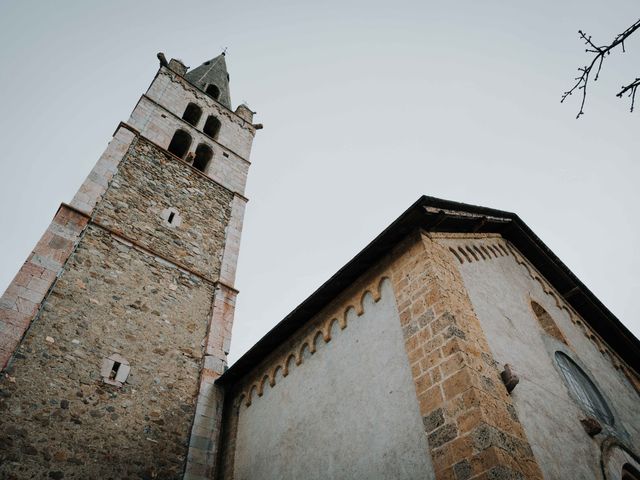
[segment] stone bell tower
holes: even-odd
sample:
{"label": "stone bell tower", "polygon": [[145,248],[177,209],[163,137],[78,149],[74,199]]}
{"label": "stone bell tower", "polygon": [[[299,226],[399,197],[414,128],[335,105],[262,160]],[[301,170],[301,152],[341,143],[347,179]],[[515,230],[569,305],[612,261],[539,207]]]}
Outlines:
{"label": "stone bell tower", "polygon": [[208,478],[215,464],[222,399],[213,382],[225,369],[237,292],[234,285],[243,216],[247,200],[244,194],[252,142],[258,125],[252,124],[253,112],[244,104],[232,111],[224,53],[192,70],[159,54],[160,68],[126,123],[119,124],[109,145],[69,205],[62,203],[52,222],[0,300],[0,362],[4,370],[0,382],[0,478]]}

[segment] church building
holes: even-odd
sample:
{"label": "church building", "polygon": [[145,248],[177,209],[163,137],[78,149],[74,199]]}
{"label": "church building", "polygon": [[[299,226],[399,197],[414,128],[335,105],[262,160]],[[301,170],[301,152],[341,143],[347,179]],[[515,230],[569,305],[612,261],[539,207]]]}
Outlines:
{"label": "church building", "polygon": [[234,286],[245,206],[245,187],[253,138],[260,128],[246,104],[232,108],[224,53],[191,70],[180,61],[159,55],[160,69],[126,122],[119,124],[108,146],[69,205],[62,203],[48,228],[0,300],[0,479],[183,479],[187,480],[386,479],[480,480],[563,479],[640,480],[640,343],[515,213],[423,196],[231,366],[227,365],[237,291]]}

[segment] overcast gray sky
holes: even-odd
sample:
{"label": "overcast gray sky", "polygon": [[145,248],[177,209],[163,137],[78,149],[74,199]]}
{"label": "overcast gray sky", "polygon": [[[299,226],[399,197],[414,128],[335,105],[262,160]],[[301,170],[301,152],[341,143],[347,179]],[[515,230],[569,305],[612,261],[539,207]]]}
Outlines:
{"label": "overcast gray sky", "polygon": [[248,199],[237,281],[239,296],[230,358],[232,362],[368,243],[421,194],[513,211],[518,214],[635,334],[640,336],[639,188],[640,112],[628,114],[628,102],[615,98],[618,87],[640,75],[640,36],[627,44],[628,53],[607,58],[601,80],[591,88],[584,117],[577,121],[578,97],[561,106],[559,99],[586,58],[576,32],[582,28],[604,43],[640,17],[637,0],[512,2],[491,0],[427,1],[234,1],[60,1],[0,0],[0,221],[0,291],[7,286],[47,226],[61,201],[68,202],[104,149],[119,121],[125,120],[159,67],[155,55],[159,50],[194,67],[227,47],[233,105],[246,101],[266,128],[256,134],[247,191]]}

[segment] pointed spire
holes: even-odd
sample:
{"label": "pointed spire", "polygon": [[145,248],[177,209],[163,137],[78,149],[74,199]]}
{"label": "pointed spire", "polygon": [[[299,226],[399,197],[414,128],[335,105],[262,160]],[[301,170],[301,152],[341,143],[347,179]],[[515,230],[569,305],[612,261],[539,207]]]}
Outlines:
{"label": "pointed spire", "polygon": [[225,59],[225,52],[186,73],[185,78],[194,85],[203,90],[216,99],[222,104],[231,109],[230,95],[229,90],[229,77],[227,70]]}

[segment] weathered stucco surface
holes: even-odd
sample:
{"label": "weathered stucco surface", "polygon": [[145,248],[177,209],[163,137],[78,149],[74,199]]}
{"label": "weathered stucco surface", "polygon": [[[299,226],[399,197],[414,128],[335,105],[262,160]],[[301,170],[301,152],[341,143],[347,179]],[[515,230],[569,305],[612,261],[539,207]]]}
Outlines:
{"label": "weathered stucco surface", "polygon": [[[638,395],[625,377],[585,334],[582,328],[573,323],[567,311],[558,307],[554,298],[545,292],[539,282],[531,277],[527,269],[516,261],[513,255],[480,257],[479,249],[496,242],[490,239],[440,239],[441,243],[459,252],[458,247],[462,247],[471,261],[464,260],[459,266],[463,279],[496,361],[500,364],[510,363],[520,378],[520,382],[511,395],[538,463],[547,479],[588,479],[601,478],[601,445],[605,435],[599,434],[593,439],[586,434],[579,420],[586,417],[568,391],[553,358],[554,352],[559,350],[565,352],[582,367],[596,384],[611,408],[615,417],[615,429],[610,433],[629,445],[640,445],[640,404]],[[532,300],[542,305],[555,321],[567,341],[568,347],[545,332],[538,322],[531,307]]]}
{"label": "weathered stucco surface", "polygon": [[[245,471],[234,470],[234,455],[248,465],[258,468],[268,460],[265,448],[281,465],[291,449],[302,457],[299,461],[301,473],[308,456],[313,459],[312,466],[320,463],[318,450],[336,447],[334,465],[347,465],[362,458],[368,461],[370,450],[378,455],[376,461],[384,463],[386,458],[378,449],[379,443],[395,433],[396,420],[382,432],[372,431],[370,435],[354,438],[351,432],[359,433],[360,424],[344,432],[343,425],[350,425],[348,418],[336,426],[324,418],[318,425],[319,433],[331,428],[342,434],[317,439],[310,437],[308,423],[317,424],[313,411],[325,414],[327,405],[333,413],[345,397],[344,392],[331,393],[331,389],[347,381],[352,382],[343,389],[350,393],[347,398],[363,394],[360,409],[375,405],[384,419],[387,413],[385,382],[392,377],[378,377],[382,384],[370,384],[371,372],[350,378],[355,360],[369,358],[358,350],[372,348],[385,358],[406,358],[413,383],[413,405],[417,399],[418,422],[407,428],[408,436],[415,436],[426,449],[427,463],[408,472],[394,461],[367,472],[371,478],[396,478],[400,475],[441,480],[519,479],[539,480],[543,478],[509,395],[504,386],[481,325],[475,314],[453,255],[425,232],[416,231],[399,243],[388,256],[348,286],[319,313],[307,321],[267,357],[230,386],[223,430],[222,464],[217,479],[241,479]],[[362,335],[351,342],[364,342],[343,355],[352,362],[340,362],[334,375],[333,364],[319,370],[329,379],[348,371],[345,376],[330,384],[330,392],[303,400],[298,389],[314,395],[316,382],[325,387],[327,379],[312,377],[298,383],[288,383],[290,370],[305,372],[305,365],[327,351],[325,342],[334,342],[334,335],[347,335],[340,328],[350,329],[369,308],[361,300],[370,295],[378,302],[381,282],[390,282],[395,296],[393,322],[399,322],[402,342],[380,348],[379,338]],[[252,421],[261,426],[275,417],[285,424],[278,427],[283,438],[301,431],[300,445],[293,439],[277,445],[250,428]],[[280,389],[285,390],[267,404],[272,406],[241,425],[243,414]],[[304,422],[283,408],[292,397],[300,402],[309,420]],[[367,426],[373,419],[346,411]],[[286,478],[299,471],[282,471],[274,473]],[[335,478],[360,478],[339,471]],[[341,443],[344,435],[352,442],[345,447]],[[257,454],[262,463],[252,463]],[[278,412],[278,400],[283,406]]]}
{"label": "weathered stucco surface", "polygon": [[[96,207],[93,218],[96,222],[115,231],[149,249],[212,280],[218,279],[225,238],[225,229],[229,221],[233,194],[172,157],[144,139],[140,138],[131,145],[125,155],[102,200]],[[162,217],[163,210],[174,208],[181,219],[179,227],[169,227]]]}
{"label": "weathered stucco surface", "polygon": [[[197,393],[202,352],[201,339],[205,338],[214,291],[211,284],[118,241],[98,227],[90,225],[15,355],[13,364],[0,384],[3,400],[0,427],[0,478],[114,478],[179,478],[184,464]],[[119,388],[103,383],[100,373],[102,359],[117,352],[130,362],[131,372],[124,386]]]}
{"label": "weathered stucco surface", "polygon": [[334,322],[329,343],[319,340],[314,355],[305,348],[303,364],[292,367],[284,379],[280,370],[273,389],[267,382],[262,397],[255,395],[249,407],[244,401],[240,407],[237,429],[234,479],[238,480],[253,479],[315,479],[338,478],[361,479],[425,479],[434,478],[427,450],[426,439],[402,336],[394,295],[389,282],[384,282],[381,289],[381,299],[375,303],[370,294],[365,297],[363,314],[359,316],[351,309],[347,319],[348,327],[341,331],[338,322]]}

